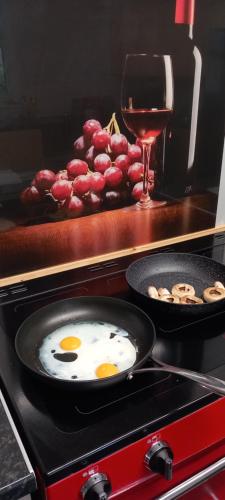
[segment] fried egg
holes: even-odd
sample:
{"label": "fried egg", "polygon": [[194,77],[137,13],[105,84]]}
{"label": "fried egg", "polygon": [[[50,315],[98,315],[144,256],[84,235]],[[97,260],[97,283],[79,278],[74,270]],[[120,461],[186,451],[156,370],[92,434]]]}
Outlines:
{"label": "fried egg", "polygon": [[39,358],[42,365],[46,372],[56,378],[67,380],[73,379],[86,380],[90,380],[112,376],[131,367],[135,363],[137,354],[137,348],[130,339],[128,332],[118,326],[104,322],[96,321],[94,322],[78,322],[65,325],[50,333],[43,341],[39,349]]}

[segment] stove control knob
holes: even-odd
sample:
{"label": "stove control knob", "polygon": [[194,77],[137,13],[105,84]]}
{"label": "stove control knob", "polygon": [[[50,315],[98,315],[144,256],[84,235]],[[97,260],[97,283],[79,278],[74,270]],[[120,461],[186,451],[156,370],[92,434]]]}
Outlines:
{"label": "stove control knob", "polygon": [[81,493],[83,500],[107,500],[109,497],[110,492],[111,494],[111,486],[110,482],[105,474],[101,473],[97,473],[90,476],[90,477],[83,485],[81,489]]}
{"label": "stove control knob", "polygon": [[172,479],[172,475],[173,453],[169,447],[167,443],[162,441],[157,441],[159,442],[154,443],[151,447],[147,452],[145,456],[145,464],[147,468],[154,472],[158,473],[165,477],[165,479],[170,480]]}

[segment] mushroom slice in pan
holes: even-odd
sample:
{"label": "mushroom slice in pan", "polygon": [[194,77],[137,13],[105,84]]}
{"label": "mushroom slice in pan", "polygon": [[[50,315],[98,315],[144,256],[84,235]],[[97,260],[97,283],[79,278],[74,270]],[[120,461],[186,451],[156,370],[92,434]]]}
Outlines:
{"label": "mushroom slice in pan", "polygon": [[225,298],[225,289],[213,287],[208,287],[210,288],[206,288],[203,293],[204,300],[209,303],[217,301]]}
{"label": "mushroom slice in pan", "polygon": [[219,281],[215,281],[213,286],[216,288],[218,288],[225,289],[224,285]]}
{"label": "mushroom slice in pan", "polygon": [[170,295],[170,293],[168,289],[164,288],[159,288],[158,290],[158,294],[161,299],[162,296],[169,295]]}
{"label": "mushroom slice in pan", "polygon": [[160,297],[160,300],[166,302],[170,303],[179,304],[180,302],[179,298],[176,296],[170,294],[168,295],[164,295]]}
{"label": "mushroom slice in pan", "polygon": [[185,283],[177,283],[179,284],[175,284],[172,288],[172,292],[171,290],[172,295],[176,296],[179,298],[187,296],[193,296],[195,295],[195,291],[194,287],[189,284]]}
{"label": "mushroom slice in pan", "polygon": [[180,304],[187,304],[191,305],[202,304],[203,302],[203,300],[202,299],[195,296],[185,296],[180,299]]}
{"label": "mushroom slice in pan", "polygon": [[148,293],[149,297],[155,299],[159,299],[158,293],[157,289],[153,286],[149,286],[148,289]]}

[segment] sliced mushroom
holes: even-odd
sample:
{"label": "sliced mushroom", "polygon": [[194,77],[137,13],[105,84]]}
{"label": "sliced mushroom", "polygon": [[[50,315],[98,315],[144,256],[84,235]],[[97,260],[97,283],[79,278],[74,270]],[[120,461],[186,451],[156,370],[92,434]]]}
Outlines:
{"label": "sliced mushroom", "polygon": [[167,295],[164,295],[160,297],[160,300],[166,302],[170,303],[179,304],[180,302],[179,298],[178,297],[171,294]]}
{"label": "sliced mushroom", "polygon": [[212,285],[216,288],[218,288],[225,289],[224,285],[220,282],[218,281],[214,282],[214,285]]}
{"label": "sliced mushroom", "polygon": [[170,293],[168,289],[164,288],[159,288],[158,290],[158,294],[161,299],[162,296],[169,295],[170,295]]}
{"label": "sliced mushroom", "polygon": [[183,304],[187,304],[191,305],[202,304],[203,302],[203,300],[202,299],[195,296],[185,296],[180,299],[180,303]]}
{"label": "sliced mushroom", "polygon": [[175,284],[172,288],[172,292],[171,290],[172,295],[176,296],[179,298],[181,298],[187,296],[193,296],[195,295],[195,291],[194,287],[189,284],[183,283],[178,283],[180,284]]}
{"label": "sliced mushroom", "polygon": [[208,287],[210,288],[206,288],[203,293],[204,300],[209,303],[217,301],[222,299],[225,298],[225,289],[214,287]]}
{"label": "sliced mushroom", "polygon": [[158,293],[157,289],[153,286],[149,286],[148,289],[148,293],[149,297],[155,299],[159,299]]}

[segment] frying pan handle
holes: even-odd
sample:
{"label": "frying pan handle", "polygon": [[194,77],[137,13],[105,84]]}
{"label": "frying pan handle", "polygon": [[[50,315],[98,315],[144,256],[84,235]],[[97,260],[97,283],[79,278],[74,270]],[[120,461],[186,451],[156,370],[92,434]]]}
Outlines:
{"label": "frying pan handle", "polygon": [[129,373],[128,378],[129,379],[133,378],[133,375],[148,372],[167,372],[182,376],[196,382],[200,385],[214,393],[221,396],[225,396],[225,381],[219,379],[208,375],[204,375],[200,373],[193,371],[177,367],[174,367],[170,365],[162,365],[164,366],[139,369]]}

